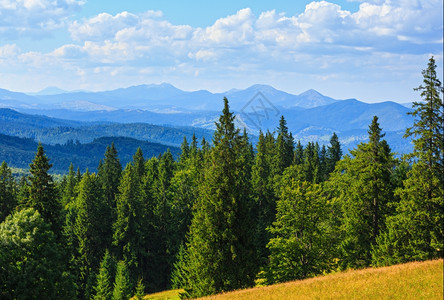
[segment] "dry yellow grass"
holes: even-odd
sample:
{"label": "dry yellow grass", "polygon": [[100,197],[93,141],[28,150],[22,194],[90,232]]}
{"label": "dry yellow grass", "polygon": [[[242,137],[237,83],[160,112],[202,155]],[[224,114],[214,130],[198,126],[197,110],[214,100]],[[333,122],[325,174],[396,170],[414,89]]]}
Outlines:
{"label": "dry yellow grass", "polygon": [[416,262],[393,266],[380,268],[372,268],[361,270],[355,270],[308,279],[269,286],[236,291],[203,298],[201,299],[214,299],[218,300],[229,299],[252,299],[256,300],[267,299],[377,299],[443,299],[443,264],[442,260],[432,260],[434,261]]}
{"label": "dry yellow grass", "polygon": [[184,290],[180,289],[176,289],[178,290],[170,290],[156,293],[152,294],[145,295],[143,298],[145,300],[180,300],[180,296],[179,298],[180,293],[184,292]]}

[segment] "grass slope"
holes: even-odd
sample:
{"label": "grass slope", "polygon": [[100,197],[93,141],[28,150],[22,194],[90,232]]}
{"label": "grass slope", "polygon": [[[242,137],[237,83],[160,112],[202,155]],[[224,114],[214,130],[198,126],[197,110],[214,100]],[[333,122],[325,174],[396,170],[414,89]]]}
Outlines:
{"label": "grass slope", "polygon": [[433,260],[435,261],[415,262],[394,266],[379,268],[372,268],[360,270],[353,270],[309,279],[278,284],[266,287],[260,287],[226,293],[203,298],[220,300],[227,299],[252,299],[256,300],[267,299],[385,299],[443,299],[443,260]]}

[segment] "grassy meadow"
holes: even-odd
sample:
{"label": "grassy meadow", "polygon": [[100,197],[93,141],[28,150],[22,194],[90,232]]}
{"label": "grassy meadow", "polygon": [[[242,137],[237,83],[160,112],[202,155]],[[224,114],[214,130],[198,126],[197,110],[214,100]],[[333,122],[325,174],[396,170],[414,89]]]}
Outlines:
{"label": "grassy meadow", "polygon": [[[415,262],[387,267],[358,270],[352,270],[304,280],[295,281],[264,287],[259,287],[210,296],[200,299],[213,299],[217,300],[232,299],[238,300],[247,299],[261,300],[270,299],[428,299],[443,299],[443,260],[434,260],[423,262]],[[172,290],[150,295],[146,295],[144,299],[156,300],[167,299],[179,299],[180,290]]]}

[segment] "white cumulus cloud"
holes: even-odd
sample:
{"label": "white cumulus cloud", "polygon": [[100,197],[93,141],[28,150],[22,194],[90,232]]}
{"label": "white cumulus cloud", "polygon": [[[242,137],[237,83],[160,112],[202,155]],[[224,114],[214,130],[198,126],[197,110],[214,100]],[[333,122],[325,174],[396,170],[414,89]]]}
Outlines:
{"label": "white cumulus cloud", "polygon": [[12,39],[24,36],[38,37],[46,35],[53,30],[65,26],[67,18],[75,11],[79,10],[84,3],[83,1],[75,0],[60,0],[56,1],[50,0],[2,0],[0,3],[0,38]]}

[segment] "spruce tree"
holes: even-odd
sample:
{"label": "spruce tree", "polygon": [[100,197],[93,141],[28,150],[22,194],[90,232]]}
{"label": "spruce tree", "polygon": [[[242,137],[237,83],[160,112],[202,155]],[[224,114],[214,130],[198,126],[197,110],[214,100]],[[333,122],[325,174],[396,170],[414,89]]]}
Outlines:
{"label": "spruce tree", "polygon": [[291,165],[294,155],[293,150],[294,148],[292,135],[288,132],[288,128],[286,125],[286,121],[282,115],[279,123],[279,127],[277,129],[277,134],[275,150],[273,162],[273,171],[272,169],[273,176],[281,175],[286,168]]}
{"label": "spruce tree", "polygon": [[229,111],[228,100],[224,97],[224,107],[223,112],[216,124],[217,129],[214,135],[213,142],[214,147],[210,151],[205,165],[204,176],[189,233],[187,247],[187,285],[186,290],[191,297],[206,295],[218,292],[251,286],[257,269],[252,236],[252,223],[250,217],[250,197],[248,189],[249,183],[238,175],[245,173],[243,162],[243,139],[239,134],[239,129],[235,129],[233,113]]}
{"label": "spruce tree", "polygon": [[111,300],[113,289],[113,285],[112,287],[113,282],[114,274],[113,260],[108,250],[106,250],[103,258],[101,262],[99,272],[97,276],[97,282],[95,288],[95,293],[94,300]]}
{"label": "spruce tree", "polygon": [[259,135],[259,140],[256,146],[257,152],[252,170],[252,187],[254,202],[254,207],[253,211],[256,225],[255,240],[255,245],[261,265],[265,264],[268,258],[268,252],[266,246],[271,236],[267,230],[265,229],[271,225],[275,216],[275,208],[276,206],[274,194],[270,180],[271,165],[270,164],[270,152],[267,148],[264,134],[261,131]]}
{"label": "spruce tree", "polygon": [[378,119],[375,115],[369,129],[369,143],[360,143],[356,149],[350,151],[352,157],[347,156],[341,161],[330,179],[330,183],[335,185],[336,199],[342,209],[341,228],[343,239],[340,248],[342,258],[340,263],[342,267],[361,267],[368,266],[371,262],[371,249],[376,243],[376,239],[380,232],[385,229],[385,221],[389,202],[393,202],[394,189],[391,180],[391,173],[396,163],[386,141],[382,139],[383,135],[379,126]]}
{"label": "spruce tree", "polygon": [[373,265],[387,265],[415,260],[431,259],[444,256],[444,232],[442,224],[444,223],[444,183],[443,179],[444,173],[443,161],[444,151],[444,106],[441,96],[444,90],[437,76],[435,60],[431,56],[427,67],[422,73],[424,78],[423,84],[414,90],[420,91],[424,102],[414,102],[414,110],[411,114],[414,118],[413,127],[407,129],[406,137],[413,137],[414,150],[410,157],[414,158],[414,163],[403,183],[403,188],[397,189],[396,193],[400,200],[396,207],[396,214],[388,218],[386,231],[378,239],[378,244],[373,251]]}
{"label": "spruce tree", "polygon": [[61,212],[61,205],[58,199],[57,191],[52,177],[48,172],[52,166],[49,162],[49,160],[44,151],[43,146],[39,143],[35,157],[33,161],[30,165],[30,170],[31,176],[28,177],[30,182],[28,199],[26,200],[25,207],[32,207],[39,211],[44,220],[49,224],[56,235],[59,238],[61,234],[61,221],[59,217]]}
{"label": "spruce tree", "polygon": [[68,175],[66,178],[66,182],[62,192],[62,207],[65,208],[67,204],[75,200],[76,194],[77,194],[75,189],[77,184],[77,179],[75,175],[73,164],[71,163],[69,167],[69,170]]}
{"label": "spruce tree", "polygon": [[[110,240],[103,234],[109,230],[103,227],[101,215],[105,206],[100,187],[100,183],[95,174],[89,174],[88,169],[82,179],[79,185],[79,193],[75,203],[75,219],[72,230],[76,238],[75,244],[77,247],[77,252],[76,267],[78,268],[79,276],[78,281],[80,297],[89,299],[93,293],[93,278],[99,268],[100,263],[100,259],[103,255],[103,251],[109,244]],[[68,222],[70,216],[67,214]]]}
{"label": "spruce tree", "polygon": [[107,202],[109,207],[113,208],[115,211],[115,196],[118,192],[118,188],[121,176],[122,168],[114,143],[110,144],[112,145],[106,148],[104,163],[100,165],[98,169],[98,175],[102,183],[102,187],[104,192],[106,202]]}
{"label": "spruce tree", "polygon": [[330,140],[330,145],[328,146],[326,160],[327,168],[326,172],[329,174],[334,171],[336,163],[340,160],[342,156],[342,152],[340,144],[338,137],[334,132]]}
{"label": "spruce tree", "polygon": [[132,288],[131,284],[130,275],[126,264],[125,261],[119,261],[117,264],[117,268],[112,296],[111,300],[126,300],[130,299],[131,295]]}
{"label": "spruce tree", "polygon": [[140,185],[136,172],[131,164],[126,165],[119,188],[119,193],[117,197],[117,219],[113,226],[114,231],[113,240],[113,245],[116,246],[117,258],[126,262],[126,266],[131,274],[133,279],[139,277],[143,277],[143,267],[146,260],[145,239],[144,229],[147,220],[145,218],[146,211],[142,202]]}
{"label": "spruce tree", "polygon": [[302,164],[303,160],[303,152],[304,150],[302,145],[300,141],[300,139],[296,145],[294,155],[293,163],[294,165],[298,165]]}
{"label": "spruce tree", "polygon": [[133,164],[136,174],[137,178],[141,181],[142,181],[142,179],[145,174],[145,160],[143,156],[143,153],[140,147],[138,148],[137,148],[136,152],[133,156]]}
{"label": "spruce tree", "polygon": [[0,167],[0,223],[12,212],[17,205],[17,199],[16,194],[17,190],[16,186],[11,170],[4,160]]}

